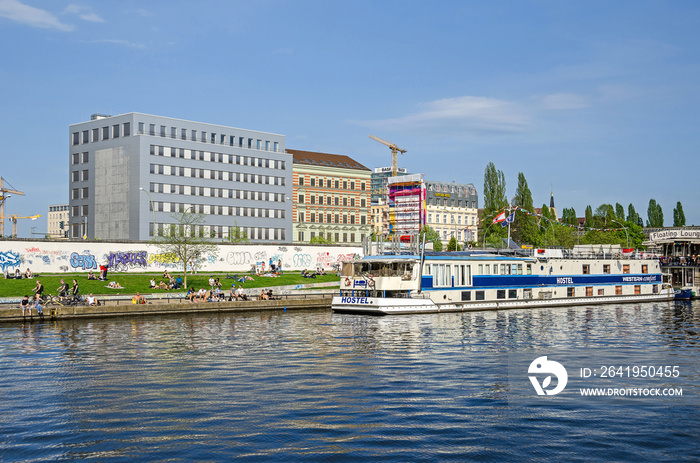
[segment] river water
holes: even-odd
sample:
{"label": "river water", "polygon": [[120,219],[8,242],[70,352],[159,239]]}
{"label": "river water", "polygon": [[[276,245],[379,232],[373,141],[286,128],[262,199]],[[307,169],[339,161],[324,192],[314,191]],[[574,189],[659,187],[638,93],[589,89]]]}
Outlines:
{"label": "river water", "polygon": [[[8,324],[0,326],[0,461],[92,460],[97,461],[379,461],[700,461],[700,302],[612,305],[491,312],[380,317],[343,315],[314,311],[265,312]],[[538,396],[520,365],[544,354],[565,364],[572,384],[581,366],[594,366],[607,358],[623,366],[661,363],[678,366],[678,377],[651,377],[633,385],[682,387],[681,397],[582,397],[570,386],[557,396]],[[610,378],[594,385],[617,386],[622,379]]]}

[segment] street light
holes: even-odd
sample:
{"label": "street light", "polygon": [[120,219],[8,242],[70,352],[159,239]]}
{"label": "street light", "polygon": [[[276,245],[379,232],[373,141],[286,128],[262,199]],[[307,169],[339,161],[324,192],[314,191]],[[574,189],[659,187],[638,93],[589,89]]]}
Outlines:
{"label": "street light", "polygon": [[627,239],[627,248],[629,248],[629,236],[627,230],[627,228],[620,222],[616,220],[612,219],[609,219],[613,222],[615,222],[621,225],[625,231]]}
{"label": "street light", "polygon": [[154,204],[152,199],[150,193],[142,187],[139,187],[139,190],[143,191],[148,195],[150,203],[150,205],[153,215],[153,236],[155,236],[156,230],[155,211]]}

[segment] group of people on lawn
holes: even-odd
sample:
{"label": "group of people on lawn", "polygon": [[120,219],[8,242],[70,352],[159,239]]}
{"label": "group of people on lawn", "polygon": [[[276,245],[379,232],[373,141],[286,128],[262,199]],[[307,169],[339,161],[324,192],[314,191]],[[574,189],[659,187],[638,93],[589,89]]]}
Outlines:
{"label": "group of people on lawn", "polygon": [[167,268],[163,273],[163,279],[161,279],[159,283],[156,283],[155,277],[151,278],[150,283],[150,289],[157,289],[174,290],[182,288],[182,278],[179,276],[176,278],[169,274]]}

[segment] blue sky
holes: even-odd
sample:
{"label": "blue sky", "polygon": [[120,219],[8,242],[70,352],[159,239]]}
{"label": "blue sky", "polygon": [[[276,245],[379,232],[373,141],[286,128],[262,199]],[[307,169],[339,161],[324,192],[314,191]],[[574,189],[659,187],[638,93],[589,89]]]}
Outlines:
{"label": "blue sky", "polygon": [[[68,124],[89,120],[92,113],[118,114],[134,111],[284,134],[288,148],[349,155],[370,168],[390,165],[390,150],[367,137],[371,133],[407,149],[398,164],[433,180],[475,184],[481,195],[485,168],[489,161],[505,173],[509,198],[514,195],[519,171],[524,173],[537,206],[548,202],[552,190],[559,210],[572,206],[580,217],[588,205],[631,203],[645,219],[650,198],[662,204],[666,226],[673,225],[673,207],[681,200],[689,224],[700,224],[699,182],[700,110],[700,1],[512,1],[490,2],[454,1],[158,1],[78,2],[54,0],[0,0],[0,132],[3,163],[0,174],[27,196],[14,196],[7,201],[6,214],[45,215],[49,204],[68,202]],[[44,216],[39,222],[20,221],[19,236],[28,238],[31,225],[46,231]]]}

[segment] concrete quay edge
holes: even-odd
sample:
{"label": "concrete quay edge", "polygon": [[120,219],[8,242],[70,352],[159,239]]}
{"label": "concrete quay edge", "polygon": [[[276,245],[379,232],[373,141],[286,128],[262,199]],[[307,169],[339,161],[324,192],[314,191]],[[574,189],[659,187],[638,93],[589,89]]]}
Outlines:
{"label": "concrete quay edge", "polygon": [[[177,314],[188,314],[222,312],[237,312],[283,310],[330,310],[332,297],[318,297],[316,298],[291,299],[260,301],[256,300],[246,301],[232,301],[191,303],[187,302],[175,303],[137,304],[104,305],[96,306],[63,306],[44,308],[44,321],[75,319],[145,316]],[[32,309],[32,317],[22,317],[20,307],[0,308],[0,323],[9,323],[29,321],[42,321],[36,313],[36,309]]]}

